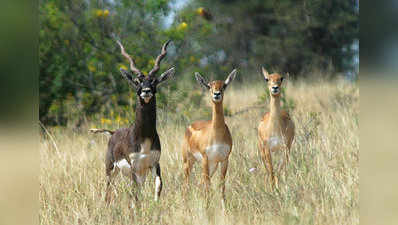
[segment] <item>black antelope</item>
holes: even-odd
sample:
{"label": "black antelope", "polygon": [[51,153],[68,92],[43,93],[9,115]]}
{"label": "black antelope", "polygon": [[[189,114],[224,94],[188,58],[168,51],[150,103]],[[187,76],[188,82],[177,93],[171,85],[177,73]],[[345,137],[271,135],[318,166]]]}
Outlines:
{"label": "black antelope", "polygon": [[[281,94],[281,87],[284,80],[284,77],[276,73],[270,74],[262,67],[262,72],[268,87],[270,94],[270,112],[265,114],[258,127],[258,142],[261,158],[268,173],[269,181],[272,189],[276,183],[278,187],[278,180],[277,176],[274,176],[274,169],[272,163],[271,153],[276,152],[283,152],[285,157],[282,157],[278,167],[279,172],[283,168],[285,168],[289,160],[290,147],[294,138],[295,130],[294,124],[289,115],[286,111],[281,110],[280,100]],[[267,176],[265,180],[267,184]]]}
{"label": "black antelope", "polygon": [[190,172],[195,161],[200,161],[202,165],[202,183],[204,183],[207,191],[210,185],[210,179],[216,170],[219,164],[221,164],[221,188],[223,203],[225,200],[225,181],[228,165],[228,160],[232,147],[232,140],[230,132],[227,125],[225,123],[223,109],[223,95],[227,87],[234,79],[237,72],[235,68],[229,75],[225,81],[215,81],[208,83],[205,80],[199,73],[195,73],[196,79],[201,86],[210,91],[212,104],[212,120],[208,121],[199,121],[195,122],[186,129],[182,152],[186,185],[188,185]]}
{"label": "black antelope", "polygon": [[161,152],[161,147],[159,138],[156,127],[156,93],[158,85],[174,75],[174,68],[171,68],[157,77],[154,76],[160,69],[160,63],[166,55],[166,51],[169,41],[164,44],[162,48],[161,53],[156,59],[154,67],[146,76],[139,70],[135,66],[133,59],[126,53],[122,44],[118,41],[122,55],[128,59],[130,63],[130,69],[136,76],[135,78],[127,71],[120,69],[122,75],[127,81],[130,87],[136,91],[137,97],[137,103],[135,113],[135,121],[129,128],[122,128],[115,131],[111,131],[102,129],[91,129],[90,131],[96,133],[106,132],[112,135],[108,143],[108,149],[106,154],[105,165],[107,179],[106,200],[109,203],[111,199],[111,188],[113,179],[121,170],[123,174],[131,178],[136,184],[141,185],[144,183],[147,173],[151,169],[155,176],[155,200],[159,199],[162,189],[161,169],[159,163]]}

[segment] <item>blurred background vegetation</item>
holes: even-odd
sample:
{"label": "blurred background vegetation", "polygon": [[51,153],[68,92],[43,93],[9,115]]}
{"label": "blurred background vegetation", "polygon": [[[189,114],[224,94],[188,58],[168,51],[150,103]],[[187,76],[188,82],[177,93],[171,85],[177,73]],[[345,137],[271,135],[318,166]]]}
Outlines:
{"label": "blurred background vegetation", "polygon": [[[160,109],[167,109],[189,119],[190,110],[201,104],[203,94],[194,83],[193,72],[198,71],[210,79],[222,79],[234,68],[238,68],[240,72],[235,82],[250,83],[261,81],[260,66],[264,66],[271,72],[289,73],[293,79],[309,75],[328,76],[328,79],[341,74],[350,80],[356,80],[358,72],[359,20],[359,4],[357,0],[248,0],[244,1],[234,0],[56,0],[40,0],[39,13],[40,17],[39,46],[40,74],[40,121],[46,125],[79,127],[88,120],[100,121],[105,126],[115,120],[119,126],[130,123],[134,117],[135,93],[131,91],[120,75],[119,68],[128,66],[128,62],[120,55],[120,50],[114,40],[114,36],[119,38],[142,71],[147,72],[152,68],[155,57],[159,54],[162,43],[169,39],[173,41],[168,50],[168,54],[161,67],[162,71],[172,66],[176,66],[176,79],[163,86],[158,95],[158,104]],[[259,98],[267,98],[266,93]]]}

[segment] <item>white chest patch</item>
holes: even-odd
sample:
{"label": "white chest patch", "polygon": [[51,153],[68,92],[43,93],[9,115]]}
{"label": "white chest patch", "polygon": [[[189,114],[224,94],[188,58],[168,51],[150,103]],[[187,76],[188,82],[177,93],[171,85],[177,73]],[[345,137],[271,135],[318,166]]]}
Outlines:
{"label": "white chest patch", "polygon": [[277,136],[272,136],[274,137],[270,137],[268,141],[268,146],[269,144],[270,149],[279,148],[283,146],[283,139],[281,137]]}
{"label": "white chest patch", "polygon": [[203,158],[201,153],[200,152],[196,152],[193,154],[196,160],[201,161]]}
{"label": "white chest patch", "polygon": [[[225,144],[213,144],[215,145],[208,146],[206,149],[206,153],[209,161],[214,162],[224,161],[226,159],[230,152],[230,146],[229,146]],[[201,154],[202,153],[196,152],[195,151],[194,156],[198,161],[201,161],[203,158]]]}
{"label": "white chest patch", "polygon": [[209,161],[214,161],[218,162],[219,161],[223,161],[226,159],[230,152],[230,146],[229,146],[225,144],[213,144],[215,145],[208,146],[206,149],[206,153],[208,157]]}
{"label": "white chest patch", "polygon": [[[215,145],[208,146],[206,149],[206,154],[208,158],[209,173],[210,177],[212,177],[218,166],[219,162],[226,160],[231,150],[229,145],[223,144],[213,144]],[[202,161],[203,157],[202,157],[201,153],[195,151],[194,156],[198,161]]]}

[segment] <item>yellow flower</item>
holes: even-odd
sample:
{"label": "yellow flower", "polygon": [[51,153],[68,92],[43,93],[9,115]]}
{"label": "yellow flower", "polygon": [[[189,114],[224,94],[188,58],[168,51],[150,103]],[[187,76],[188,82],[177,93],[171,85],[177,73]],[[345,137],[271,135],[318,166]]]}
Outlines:
{"label": "yellow flower", "polygon": [[98,17],[102,17],[103,15],[103,11],[101,10],[96,10],[96,16]]}
{"label": "yellow flower", "polygon": [[194,56],[190,56],[190,62],[193,63],[197,60],[196,59]]}
{"label": "yellow flower", "polygon": [[110,119],[102,118],[101,119],[101,124],[103,125],[104,124],[108,124],[108,125],[112,124],[112,121]]}
{"label": "yellow flower", "polygon": [[103,12],[103,16],[106,17],[108,16],[110,12],[108,11],[110,10],[104,10]]}
{"label": "yellow flower", "polygon": [[182,22],[178,27],[179,30],[185,30],[188,26],[189,25],[185,22]]}
{"label": "yellow flower", "polygon": [[197,9],[197,13],[200,14],[202,14],[204,10],[204,9],[205,8],[201,7]]}
{"label": "yellow flower", "polygon": [[125,65],[121,64],[119,65],[119,69],[129,70],[128,69]]}
{"label": "yellow flower", "polygon": [[88,65],[88,68],[90,72],[95,72],[96,70],[95,66],[91,65]]}

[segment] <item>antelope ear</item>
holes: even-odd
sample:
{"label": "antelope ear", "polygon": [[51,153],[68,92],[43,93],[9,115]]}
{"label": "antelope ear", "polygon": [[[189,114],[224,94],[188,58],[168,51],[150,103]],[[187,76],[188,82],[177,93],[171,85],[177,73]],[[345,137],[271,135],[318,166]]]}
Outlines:
{"label": "antelope ear", "polygon": [[290,73],[285,73],[287,74],[282,77],[282,81],[283,83],[281,84],[286,85],[288,83],[290,75],[288,74]]}
{"label": "antelope ear", "polygon": [[269,78],[269,73],[264,69],[266,68],[262,67],[262,71],[265,81],[268,82]]}
{"label": "antelope ear", "polygon": [[223,88],[226,89],[226,88],[235,78],[237,71],[237,69],[234,69],[228,76],[224,83]]}
{"label": "antelope ear", "polygon": [[120,67],[120,71],[124,79],[126,79],[130,87],[131,87],[136,90],[137,90],[139,86],[139,82],[140,83],[138,78],[133,79],[132,75],[127,71],[121,68]]}
{"label": "antelope ear", "polygon": [[210,87],[202,76],[197,72],[195,72],[195,77],[197,81],[203,88],[210,89]]}
{"label": "antelope ear", "polygon": [[173,67],[169,69],[161,74],[157,80],[158,85],[174,76],[175,72],[175,68]]}

